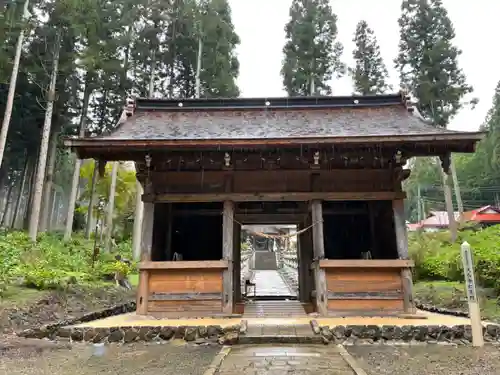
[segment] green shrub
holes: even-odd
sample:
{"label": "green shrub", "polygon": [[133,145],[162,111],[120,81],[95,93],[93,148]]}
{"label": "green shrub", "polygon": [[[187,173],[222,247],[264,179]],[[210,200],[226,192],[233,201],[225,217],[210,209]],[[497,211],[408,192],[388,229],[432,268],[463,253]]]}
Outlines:
{"label": "green shrub", "polygon": [[[120,243],[112,254],[101,253],[92,268],[92,259],[94,242],[77,235],[70,242],[64,242],[61,234],[40,233],[37,243],[32,243],[25,232],[0,232],[0,297],[2,292],[9,283],[16,282],[21,283],[28,287],[39,289],[51,289],[64,287],[71,283],[94,282],[101,281],[107,272],[114,273],[116,268],[116,254],[120,254],[124,258],[131,258],[131,246],[126,242]],[[131,266],[127,272],[132,272],[135,266]]]}
{"label": "green shrub", "polygon": [[473,253],[477,283],[483,288],[493,288],[500,294],[500,226],[493,226],[482,230],[473,229],[460,232],[456,243],[450,243],[450,236],[448,232],[425,233],[411,233],[409,237],[409,253],[415,263],[414,276],[416,280],[438,280],[464,282],[460,246],[463,241],[469,242]]}

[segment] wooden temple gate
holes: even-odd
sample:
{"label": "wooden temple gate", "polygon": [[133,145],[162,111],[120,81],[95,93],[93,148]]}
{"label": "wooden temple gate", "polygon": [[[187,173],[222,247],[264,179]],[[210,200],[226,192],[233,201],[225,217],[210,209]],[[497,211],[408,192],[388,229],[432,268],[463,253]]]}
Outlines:
{"label": "wooden temple gate", "polygon": [[[299,260],[299,298],[308,311],[316,311],[321,315],[371,314],[378,315],[413,311],[411,260],[409,261],[402,182],[410,173],[405,167],[409,158],[417,156],[438,156],[447,174],[451,152],[471,152],[481,133],[463,133],[434,128],[424,123],[413,113],[402,94],[369,97],[246,99],[137,100],[127,119],[109,136],[65,140],[66,144],[76,149],[82,158],[92,157],[102,162],[109,160],[134,160],[144,189],[144,212],[137,313],[170,317],[228,315],[243,313],[240,282],[241,224],[297,224],[302,232],[298,238]],[[183,260],[172,260],[174,252],[182,254]]]}

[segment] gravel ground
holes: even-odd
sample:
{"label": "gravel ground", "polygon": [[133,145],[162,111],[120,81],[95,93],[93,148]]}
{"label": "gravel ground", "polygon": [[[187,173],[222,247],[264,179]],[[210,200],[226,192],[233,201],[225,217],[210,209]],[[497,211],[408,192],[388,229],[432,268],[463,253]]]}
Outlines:
{"label": "gravel ground", "polygon": [[365,370],[368,375],[383,375],[388,374],[411,375],[500,375],[500,347],[486,346],[482,348],[444,346],[428,346],[397,347],[383,346],[378,347],[366,346],[355,346],[345,347],[348,351]]}
{"label": "gravel ground", "polygon": [[98,374],[141,375],[167,375],[171,374],[182,375],[202,375],[213,359],[220,350],[220,346],[196,346],[173,342],[165,344],[141,343],[120,346],[114,345],[106,346],[106,354],[102,357],[96,357],[92,355],[93,347],[82,344],[74,345],[68,350],[68,344],[61,344],[57,345],[47,342],[46,347],[24,348],[18,350],[0,351],[0,375],[94,375]]}

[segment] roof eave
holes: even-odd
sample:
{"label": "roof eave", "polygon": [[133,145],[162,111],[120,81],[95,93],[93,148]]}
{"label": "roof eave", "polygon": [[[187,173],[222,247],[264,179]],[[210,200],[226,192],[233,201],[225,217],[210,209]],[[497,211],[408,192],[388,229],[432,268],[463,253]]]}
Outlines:
{"label": "roof eave", "polygon": [[321,145],[376,143],[383,143],[387,144],[405,142],[436,142],[459,141],[476,143],[484,137],[485,132],[459,132],[455,133],[382,136],[361,136],[327,137],[316,138],[311,137],[299,138],[235,139],[137,139],[115,139],[107,137],[83,138],[64,138],[64,146],[75,148],[82,147],[108,147],[112,146],[119,147],[159,147],[166,146],[181,147],[185,146],[188,147],[197,146],[202,147],[227,146],[231,147],[266,146]]}

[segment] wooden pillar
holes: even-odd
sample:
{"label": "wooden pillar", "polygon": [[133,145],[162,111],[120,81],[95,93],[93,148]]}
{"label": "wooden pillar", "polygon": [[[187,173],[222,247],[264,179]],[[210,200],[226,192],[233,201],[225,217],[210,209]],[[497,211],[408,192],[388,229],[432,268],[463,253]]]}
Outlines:
{"label": "wooden pillar", "polygon": [[[307,247],[305,243],[306,238],[306,233],[302,233],[298,235],[296,246],[297,244],[297,256],[299,265],[298,270],[299,300],[303,303],[310,302],[310,292],[307,281],[308,272],[310,272],[311,263],[306,254]],[[300,223],[297,227],[297,232],[305,228],[304,223]]]}
{"label": "wooden pillar", "polygon": [[[154,221],[154,203],[149,203],[144,203],[144,213],[142,225],[141,246],[141,261],[150,261],[151,257],[153,233]],[[139,283],[138,287],[136,311],[138,315],[146,315],[148,312],[149,284],[149,270],[141,270],[139,276]]]}
{"label": "wooden pillar", "polygon": [[371,200],[368,204],[369,223],[370,227],[370,248],[372,257],[378,259],[382,257],[382,254],[379,253],[379,249],[377,240],[375,223],[376,219],[375,217],[376,213],[376,205],[375,207],[376,202]]}
{"label": "wooden pillar", "polygon": [[166,218],[167,220],[166,236],[165,245],[165,257],[166,261],[171,261],[173,256],[172,245],[172,241],[173,219],[174,217],[173,212],[173,208],[172,203],[168,203],[167,206]]}
{"label": "wooden pillar", "polygon": [[325,252],[324,245],[323,225],[322,202],[319,200],[313,200],[311,205],[312,211],[312,221],[313,225],[312,229],[313,237],[314,266],[315,276],[316,302],[318,313],[322,316],[327,316],[327,301],[328,303],[327,292],[326,275],[324,269],[321,269],[319,264],[320,260],[324,259]]}
{"label": "wooden pillar", "polygon": [[233,289],[234,303],[241,302],[241,225],[235,222],[233,222],[233,276]]}
{"label": "wooden pillar", "polygon": [[233,310],[233,269],[234,265],[233,258],[233,251],[234,211],[234,202],[230,201],[224,201],[223,210],[223,259],[228,261],[228,269],[223,272],[223,285],[222,308],[224,313],[228,314],[232,314]]}
{"label": "wooden pillar", "polygon": [[[409,259],[407,231],[404,210],[404,200],[394,200],[393,203],[394,225],[398,255],[400,259]],[[403,268],[401,271],[402,285],[404,304],[404,313],[415,313],[413,297],[413,285],[411,269],[409,268]]]}

